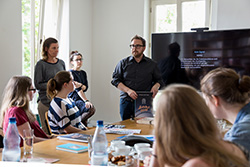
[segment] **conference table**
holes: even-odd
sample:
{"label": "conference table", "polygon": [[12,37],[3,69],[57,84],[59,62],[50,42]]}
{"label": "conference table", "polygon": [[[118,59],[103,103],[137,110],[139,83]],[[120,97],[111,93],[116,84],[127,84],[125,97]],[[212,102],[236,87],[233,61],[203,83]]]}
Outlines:
{"label": "conference table", "polygon": [[[36,158],[47,158],[58,159],[60,160],[54,163],[58,164],[73,164],[84,165],[88,165],[90,160],[88,154],[88,152],[80,153],[77,154],[60,150],[57,150],[55,146],[68,143],[73,143],[85,145],[87,146],[89,144],[85,143],[66,140],[62,140],[55,138],[52,139],[48,140],[37,143],[34,144],[33,153],[33,157]],[[134,120],[124,120],[126,121],[122,121],[115,123],[112,124],[117,125],[125,125],[124,129],[141,129],[141,133],[137,135],[152,135],[153,133],[153,129],[154,129],[153,125],[143,124],[139,124]],[[109,143],[113,140],[120,136],[124,136],[124,134],[105,134],[107,135],[107,139]],[[81,131],[80,133],[94,135],[95,129],[95,128],[90,129],[85,131]]]}

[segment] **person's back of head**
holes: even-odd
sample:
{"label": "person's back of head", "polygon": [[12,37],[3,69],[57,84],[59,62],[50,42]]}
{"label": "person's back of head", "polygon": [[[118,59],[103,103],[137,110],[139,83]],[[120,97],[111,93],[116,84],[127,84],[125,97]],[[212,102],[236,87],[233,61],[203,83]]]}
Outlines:
{"label": "person's back of head", "polygon": [[249,101],[250,85],[250,77],[245,75],[241,76],[236,73],[233,69],[227,68],[218,68],[211,71],[205,75],[201,81],[201,90],[205,95],[210,96],[212,95],[221,97],[225,102],[233,104],[234,103],[243,103],[247,102],[248,99]]}
{"label": "person's back of head", "polygon": [[48,82],[47,87],[47,91],[48,97],[52,100],[56,95],[59,91],[61,91],[64,84],[65,83],[69,83],[72,78],[71,79],[71,75],[70,72],[66,71],[61,71],[57,73],[54,78],[51,78]]}
{"label": "person's back of head", "polygon": [[165,164],[172,166],[180,166],[189,159],[196,157],[202,157],[205,161],[209,160],[216,165],[221,166],[228,166],[227,158],[222,159],[220,156],[228,156],[231,160],[237,164],[239,159],[230,153],[227,152],[219,143],[221,137],[214,118],[202,97],[198,94],[196,90],[190,86],[179,84],[170,85],[164,89],[157,101],[156,105],[155,128],[157,155],[161,167]]}
{"label": "person's back of head", "polygon": [[[174,85],[170,85],[164,89],[159,98],[156,108],[155,127],[156,141],[158,145],[157,150],[162,152],[166,152],[164,157],[162,159],[171,166],[179,166],[181,161],[185,161],[187,155],[191,155],[191,152],[194,151],[199,154],[203,152],[202,148],[204,143],[211,140],[215,140],[216,137],[219,138],[217,128],[213,117],[209,110],[204,101],[196,91],[195,89],[187,85],[176,84]],[[178,161],[174,155],[178,156],[179,160]],[[161,156],[159,157],[161,160]],[[170,155],[172,156],[165,156]]]}
{"label": "person's back of head", "polygon": [[173,56],[177,56],[178,58],[180,51],[180,45],[176,42],[169,44],[168,48],[169,50],[170,55]]}

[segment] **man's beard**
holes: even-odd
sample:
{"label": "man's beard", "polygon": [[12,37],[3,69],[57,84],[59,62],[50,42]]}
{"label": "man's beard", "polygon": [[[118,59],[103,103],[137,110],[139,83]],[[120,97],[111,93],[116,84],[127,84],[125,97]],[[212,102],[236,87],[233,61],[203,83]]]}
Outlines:
{"label": "man's beard", "polygon": [[135,58],[137,58],[141,57],[142,53],[136,51],[132,53]]}

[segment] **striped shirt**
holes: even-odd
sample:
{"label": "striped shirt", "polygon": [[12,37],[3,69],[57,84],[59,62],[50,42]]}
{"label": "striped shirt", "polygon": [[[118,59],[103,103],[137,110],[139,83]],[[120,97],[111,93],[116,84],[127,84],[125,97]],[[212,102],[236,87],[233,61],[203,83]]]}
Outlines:
{"label": "striped shirt", "polygon": [[86,130],[86,129],[82,122],[81,122],[83,115],[81,111],[79,110],[75,104],[75,102],[70,98],[63,99],[61,98],[56,97],[51,101],[49,109],[48,114],[49,125],[51,128],[52,133],[57,134],[63,134],[65,133],[64,130],[67,126],[71,125],[77,128],[82,130]]}

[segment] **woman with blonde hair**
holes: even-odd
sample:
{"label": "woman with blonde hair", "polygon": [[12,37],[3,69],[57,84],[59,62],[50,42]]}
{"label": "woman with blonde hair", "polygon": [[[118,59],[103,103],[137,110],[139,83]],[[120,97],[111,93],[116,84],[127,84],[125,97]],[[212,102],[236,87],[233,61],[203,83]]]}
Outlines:
{"label": "woman with blonde hair", "polygon": [[[237,166],[241,167],[249,165],[247,158],[250,158],[236,145],[222,140],[214,118],[202,97],[197,93],[195,89],[187,85],[175,84],[177,85],[171,85],[165,88],[158,99],[156,106],[155,127],[155,139],[153,155],[151,158],[153,166],[173,166],[177,167],[181,166],[186,167],[215,167],[226,167]],[[148,161],[146,159],[146,167]]]}
{"label": "woman with blonde hair", "polygon": [[83,112],[78,109],[74,101],[70,98],[68,98],[68,94],[74,90],[74,86],[75,84],[71,76],[70,72],[66,71],[61,71],[56,74],[54,78],[50,79],[47,86],[47,93],[51,100],[52,100],[50,104],[48,115],[49,124],[51,129],[52,133],[57,134],[61,134],[77,132],[81,130],[86,130],[86,126],[82,123],[84,120],[84,116]]}
{"label": "woman with blonde hair", "polygon": [[[34,129],[34,134],[35,138],[34,142],[44,141],[48,137],[43,131],[40,127],[34,115],[30,109],[29,107],[29,103],[33,98],[36,89],[33,87],[31,78],[30,78],[26,76],[15,76],[10,79],[5,88],[3,95],[3,96],[0,119],[0,126],[3,127],[3,132],[5,133],[7,129],[8,123],[10,117],[15,117],[18,130],[20,136],[23,137],[23,130],[26,129]],[[24,145],[23,144],[23,141],[21,140],[20,146]]]}
{"label": "woman with blonde hair", "polygon": [[224,139],[234,142],[243,146],[250,152],[250,105],[249,101],[250,89],[250,77],[245,75],[241,76],[236,73],[233,69],[225,68],[218,68],[209,72],[201,81],[201,90],[205,98],[206,102],[215,118],[218,119],[224,119],[228,121],[233,125],[229,131],[225,134]]}

